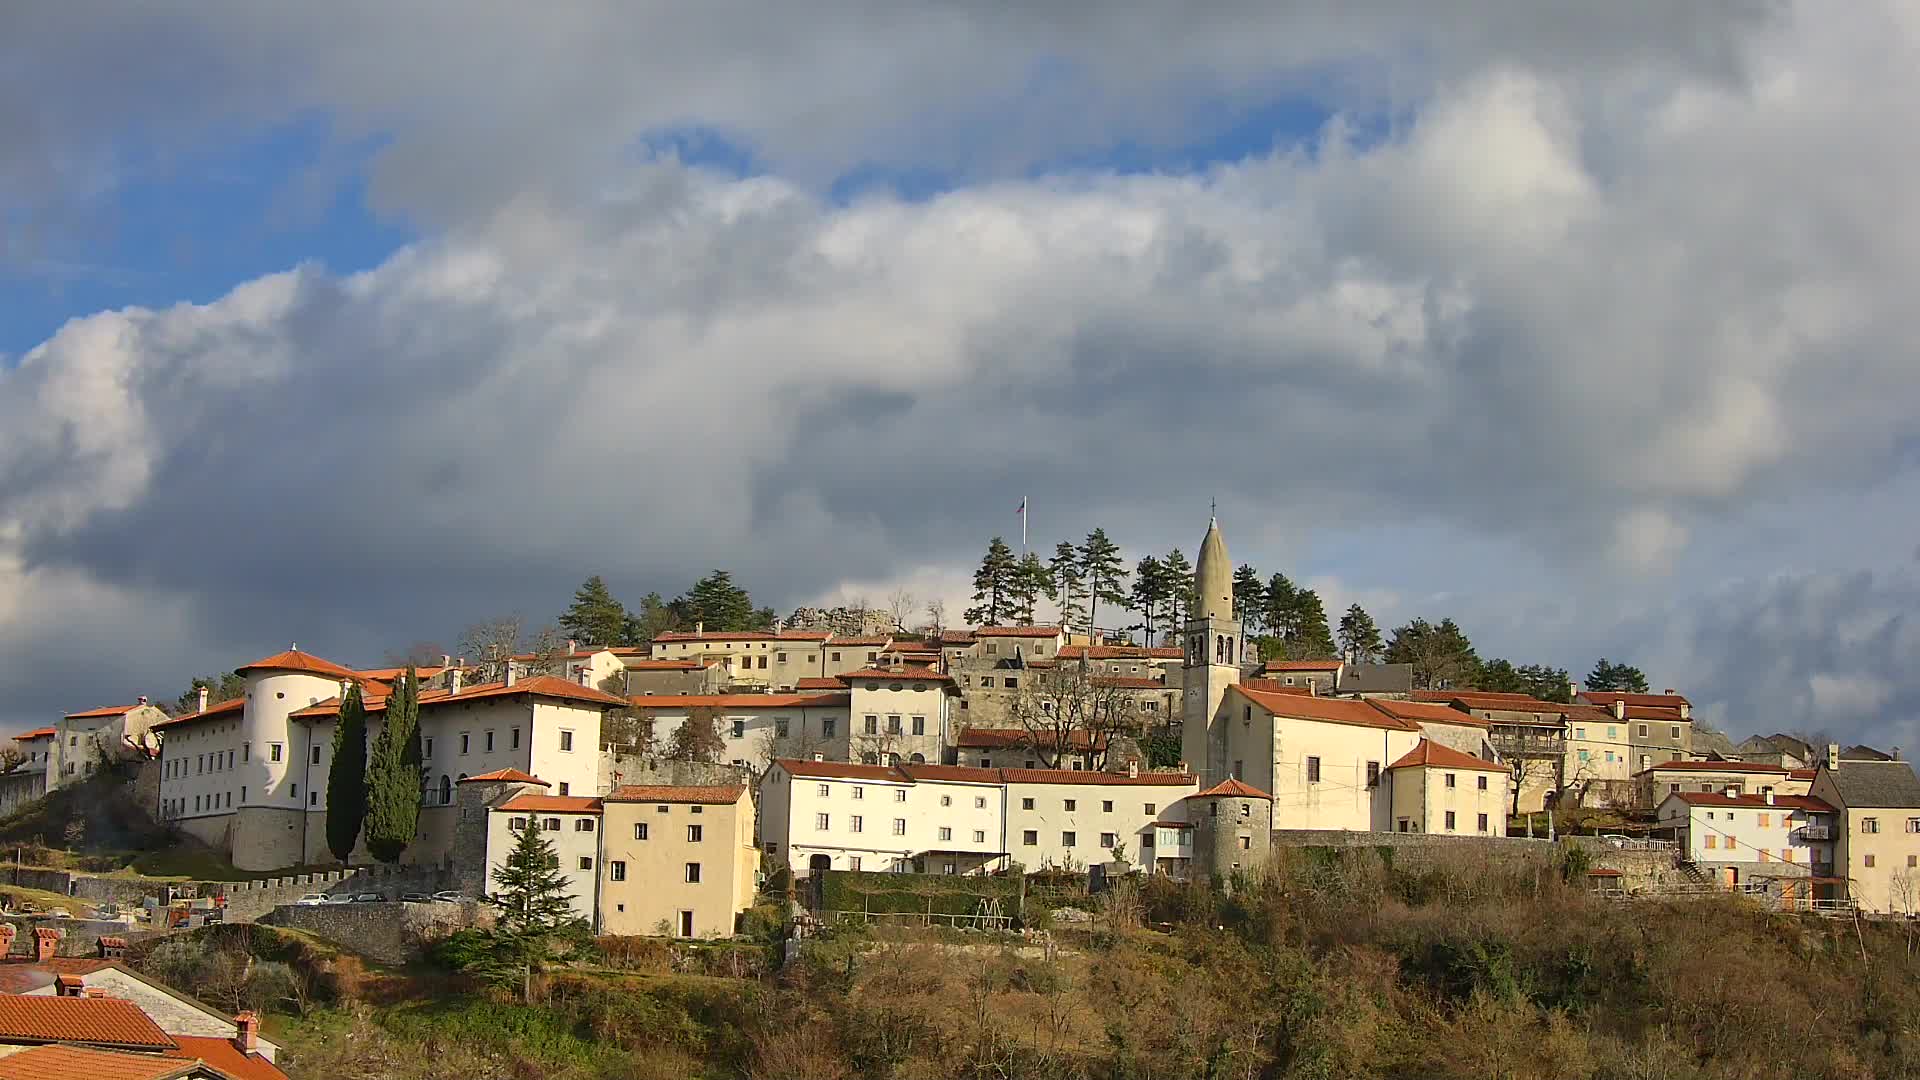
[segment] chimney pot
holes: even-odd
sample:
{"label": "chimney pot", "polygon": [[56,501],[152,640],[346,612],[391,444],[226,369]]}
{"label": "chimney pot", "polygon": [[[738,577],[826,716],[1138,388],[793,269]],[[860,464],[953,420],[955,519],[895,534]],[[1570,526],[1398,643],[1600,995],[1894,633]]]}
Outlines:
{"label": "chimney pot", "polygon": [[137,704],[143,707],[149,704],[149,698],[145,695],[141,695],[137,697]]}
{"label": "chimney pot", "polygon": [[1765,801],[1767,805],[1771,806],[1775,804],[1775,791],[1771,788],[1767,788],[1764,793]]}
{"label": "chimney pot", "polygon": [[1837,769],[1840,765],[1840,749],[1838,743],[1828,743],[1826,753],[1827,765],[1829,769]]}
{"label": "chimney pot", "polygon": [[17,931],[11,924],[0,923],[0,957],[10,953]]}
{"label": "chimney pot", "polygon": [[1139,763],[1138,759],[1129,759],[1127,771],[1129,778],[1138,778],[1139,774]]}
{"label": "chimney pot", "polygon": [[694,632],[696,635],[700,635],[704,634],[704,622],[697,619]]}
{"label": "chimney pot", "polygon": [[570,655],[577,651],[577,643],[576,639],[567,639],[567,652]]}
{"label": "chimney pot", "polygon": [[205,712],[208,706],[209,692],[209,688],[203,685],[199,687],[197,696],[198,702],[198,712]]}
{"label": "chimney pot", "polygon": [[513,687],[517,681],[517,672],[514,664],[510,659],[506,663],[504,682],[506,687]]}
{"label": "chimney pot", "polygon": [[250,1011],[245,1011],[235,1015],[236,1032],[233,1041],[237,1049],[246,1054],[257,1052],[259,1020],[257,1013]]}
{"label": "chimney pot", "polygon": [[449,696],[457,695],[461,690],[463,686],[463,670],[456,668],[449,671]]}

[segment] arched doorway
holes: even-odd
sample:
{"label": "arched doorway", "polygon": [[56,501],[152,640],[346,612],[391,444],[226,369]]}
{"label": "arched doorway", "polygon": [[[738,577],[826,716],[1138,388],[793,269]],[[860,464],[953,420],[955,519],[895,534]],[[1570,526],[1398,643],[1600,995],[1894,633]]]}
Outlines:
{"label": "arched doorway", "polygon": [[441,778],[439,787],[440,789],[439,800],[442,805],[447,805],[451,803],[452,795],[452,781],[448,775],[443,774]]}
{"label": "arched doorway", "polygon": [[809,871],[825,871],[831,869],[831,857],[825,854],[814,854],[809,857]]}
{"label": "arched doorway", "polygon": [[927,763],[924,755],[920,753],[911,754],[910,763],[918,765]]}

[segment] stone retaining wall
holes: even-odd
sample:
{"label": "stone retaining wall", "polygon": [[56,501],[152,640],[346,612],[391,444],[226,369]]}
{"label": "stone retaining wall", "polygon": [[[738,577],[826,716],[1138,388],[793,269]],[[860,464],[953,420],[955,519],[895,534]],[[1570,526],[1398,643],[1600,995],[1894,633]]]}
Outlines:
{"label": "stone retaining wall", "polygon": [[379,892],[395,896],[404,892],[431,893],[452,887],[452,875],[444,869],[418,865],[388,866],[384,864],[350,869],[289,875],[244,882],[199,882],[201,896],[224,895],[227,901],[226,918],[230,921],[255,921],[281,905],[292,904],[303,896],[314,893],[332,895],[365,892]]}
{"label": "stone retaining wall", "polygon": [[493,925],[492,909],[477,903],[438,903],[422,904],[393,902],[312,906],[281,906],[259,920],[262,924],[305,931],[383,963],[404,964],[416,959],[425,948],[461,929]]}

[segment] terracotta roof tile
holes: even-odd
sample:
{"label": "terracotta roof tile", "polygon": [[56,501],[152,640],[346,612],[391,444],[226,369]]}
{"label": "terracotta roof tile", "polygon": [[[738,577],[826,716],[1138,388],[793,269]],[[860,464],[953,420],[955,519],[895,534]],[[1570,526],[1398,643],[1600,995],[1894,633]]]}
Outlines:
{"label": "terracotta roof tile", "polygon": [[51,986],[59,976],[84,976],[102,970],[121,966],[117,961],[93,957],[55,957],[45,961],[39,961],[30,956],[16,956],[0,962],[0,994],[25,994]]}
{"label": "terracotta roof tile", "polygon": [[603,798],[603,802],[659,803],[683,804],[728,805],[736,804],[747,788],[743,785],[672,786],[666,785],[628,785],[617,788]]}
{"label": "terracotta roof tile", "polygon": [[542,812],[585,814],[599,814],[601,810],[601,801],[595,797],[521,794],[496,807],[496,811]]}
{"label": "terracotta roof tile", "polygon": [[1629,705],[1677,708],[1682,705],[1691,705],[1685,695],[1673,694],[1648,694],[1613,692],[1584,691],[1578,696],[1595,705],[1610,706],[1616,701],[1621,701]]}
{"label": "terracotta roof tile", "polygon": [[1275,693],[1306,695],[1314,695],[1314,689],[1308,685],[1292,685],[1284,684],[1277,680],[1260,678],[1244,678],[1241,684],[1249,689]]}
{"label": "terracotta roof tile", "polygon": [[160,1050],[174,1047],[174,1041],[133,1002],[112,998],[74,998],[32,995],[0,995],[0,1040],[18,1042],[26,1041],[73,1042],[105,1046]]}
{"label": "terracotta roof tile", "polygon": [[800,678],[795,685],[798,690],[839,690],[844,689],[844,685],[839,678],[828,676],[815,676]]}
{"label": "terracotta roof tile", "polygon": [[623,660],[623,667],[628,670],[641,671],[696,671],[703,670],[712,664],[694,659],[637,659],[635,660]]}
{"label": "terracotta roof tile", "polygon": [[[355,673],[362,680],[369,680],[384,683],[392,683],[406,673],[406,667],[388,667],[375,669],[365,669]],[[416,667],[415,672],[417,678],[424,680],[436,677],[451,669],[451,666],[430,665]]]}
{"label": "terracotta roof tile", "polygon": [[1411,721],[1476,727],[1484,730],[1491,725],[1486,720],[1447,706],[1434,703],[1375,698],[1366,699],[1371,706],[1399,719]]}
{"label": "terracotta roof tile", "polygon": [[1231,688],[1265,710],[1281,717],[1405,731],[1419,731],[1418,725],[1383,712],[1362,700],[1276,693],[1236,685]]}
{"label": "terracotta roof tile", "polygon": [[197,1059],[233,1080],[288,1080],[287,1075],[274,1064],[258,1054],[244,1054],[230,1039],[205,1036],[174,1036],[180,1048],[169,1053],[178,1057]]}
{"label": "terracotta roof tile", "polygon": [[[107,1051],[67,1045],[43,1045],[0,1058],[0,1080],[72,1080],[83,1077],[87,1080],[173,1080],[194,1075],[198,1062],[173,1056]],[[250,1077],[236,1076],[232,1080],[254,1080]]]}
{"label": "terracotta roof tile", "polygon": [[1460,690],[1441,691],[1415,691],[1413,700],[1423,702],[1456,702],[1470,709],[1535,713],[1565,716],[1573,706],[1539,700],[1525,694]]}
{"label": "terracotta roof tile", "polygon": [[1061,636],[1060,627],[1048,626],[1000,626],[978,628],[972,631],[973,638],[996,637],[1050,638]]}
{"label": "terracotta roof tile", "polygon": [[890,645],[892,639],[885,635],[853,635],[843,636],[835,635],[828,639],[827,643],[829,647],[839,646],[850,647],[878,647]]}
{"label": "terracotta roof tile", "polygon": [[1680,761],[1676,760],[1651,766],[1650,770],[1669,771],[1697,771],[1727,773],[1759,773],[1785,775],[1790,771],[1777,765],[1736,761]]}
{"label": "terracotta roof tile", "polygon": [[889,641],[888,651],[895,652],[938,652],[938,644],[922,640],[896,640]]}
{"label": "terracotta roof tile", "polygon": [[509,768],[464,778],[457,783],[484,782],[511,782],[536,784],[546,787],[552,787],[550,783],[522,771]]}
{"label": "terracotta roof tile", "polygon": [[790,759],[779,759],[774,763],[781,766],[791,775],[798,777],[852,779],[892,782],[907,782],[907,778],[893,767],[888,766]]}
{"label": "terracotta roof tile", "polygon": [[243,673],[252,670],[294,671],[337,678],[355,678],[357,673],[343,666],[316,656],[296,650],[290,650],[257,660],[235,669],[236,673]]}
{"label": "terracotta roof tile", "polygon": [[1197,793],[1197,797],[1233,797],[1271,799],[1271,795],[1241,781],[1236,778],[1231,778],[1212,787]]}
{"label": "terracotta roof tile", "polygon": [[1128,676],[1110,676],[1094,675],[1090,679],[1091,684],[1098,687],[1121,689],[1167,689],[1170,685],[1159,678]]}
{"label": "terracotta roof tile", "polygon": [[630,707],[640,709],[668,709],[713,708],[752,711],[786,708],[830,708],[848,706],[851,696],[841,687],[837,693],[748,694],[714,695],[637,695],[625,700]]}
{"label": "terracotta roof tile", "polygon": [[777,640],[794,641],[824,641],[830,636],[827,631],[805,630],[784,630],[779,632],[767,631],[720,631],[698,633],[679,631],[659,633],[652,640],[656,642],[715,642]]}
{"label": "terracotta roof tile", "polygon": [[[970,728],[962,729],[956,740],[956,746],[975,749],[1018,748],[1032,744],[1033,736],[1023,728]],[[1083,752],[1104,748],[1109,740],[1104,732],[1091,732],[1077,728],[1065,733],[1064,738],[1069,748]],[[1044,737],[1051,742],[1059,742],[1063,738],[1060,732],[1047,732]]]}
{"label": "terracotta roof tile", "polygon": [[924,764],[902,764],[896,769],[917,781],[939,781],[981,783],[997,785],[1001,782],[1000,769]]}
{"label": "terracotta roof tile", "polygon": [[1391,764],[1388,768],[1429,767],[1451,768],[1504,773],[1508,771],[1506,767],[1423,738],[1414,749]]}
{"label": "terracotta roof tile", "polygon": [[1676,792],[1668,794],[1667,798],[1678,798],[1689,805],[1751,808],[1764,811],[1772,807],[1780,807],[1816,813],[1834,813],[1836,808],[1821,800],[1807,796],[1787,795],[1775,795],[1771,804],[1762,793],[1733,796],[1715,792]]}
{"label": "terracotta roof tile", "polygon": [[100,718],[123,715],[141,707],[140,703],[132,705],[104,707],[74,713],[66,714],[65,719],[81,719]]}
{"label": "terracotta roof tile", "polygon": [[[503,681],[463,687],[457,695],[445,688],[422,690],[418,698],[421,708],[484,699],[529,695],[610,706],[627,704],[627,699],[551,675],[540,675],[517,679],[512,686]],[[341,702],[338,697],[330,697],[311,706],[291,712],[290,716],[297,719],[322,719],[338,715]],[[363,708],[369,713],[385,711],[388,695],[363,691]]]}
{"label": "terracotta roof tile", "polygon": [[1116,660],[1121,659],[1169,659],[1178,660],[1184,657],[1183,650],[1177,647],[1106,646],[1066,645],[1061,647],[1058,654],[1062,659]]}
{"label": "terracotta roof tile", "polygon": [[1005,783],[1094,785],[1101,786],[1190,786],[1198,783],[1194,774],[1177,772],[1141,773],[1136,776],[1120,773],[1086,770],[1036,769],[1021,769],[1010,768],[999,770]]}
{"label": "terracotta roof tile", "polygon": [[23,733],[14,737],[16,741],[22,741],[40,738],[49,738],[57,734],[56,729],[52,727],[44,727]]}
{"label": "terracotta roof tile", "polygon": [[214,704],[204,711],[185,715],[156,723],[152,726],[157,729],[210,719],[225,717],[230,717],[244,711],[245,698],[234,698],[226,701]]}
{"label": "terracotta roof tile", "polygon": [[921,667],[909,666],[898,669],[878,668],[865,668],[843,674],[839,677],[844,681],[856,679],[891,680],[908,680],[952,682],[951,675]]}

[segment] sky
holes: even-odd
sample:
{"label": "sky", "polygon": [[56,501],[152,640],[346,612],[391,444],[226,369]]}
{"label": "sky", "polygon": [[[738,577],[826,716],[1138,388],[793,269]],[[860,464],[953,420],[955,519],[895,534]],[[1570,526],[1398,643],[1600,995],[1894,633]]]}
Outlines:
{"label": "sky", "polygon": [[1017,536],[1023,496],[1039,549],[1105,527],[1128,557],[1196,547],[1215,502],[1234,559],[1317,587],[1331,613],[1362,602],[1383,626],[1452,616],[1486,656],[1586,671],[1601,655],[1635,664],[1733,734],[1807,729],[1884,746],[1920,747],[1920,130],[1920,13],[1899,0],[1859,0],[1845,17],[1788,0],[1625,0],[1600,6],[1464,0],[1439,18],[1423,0],[1273,0],[1195,5],[932,3],[339,3],[301,8],[230,0],[121,6],[83,0],[0,14],[0,721],[34,727],[65,711],[155,696],[289,645],[362,665],[506,612],[546,622],[590,573],[630,601],[724,567],[776,609],[909,592],[958,612],[987,539]]}

